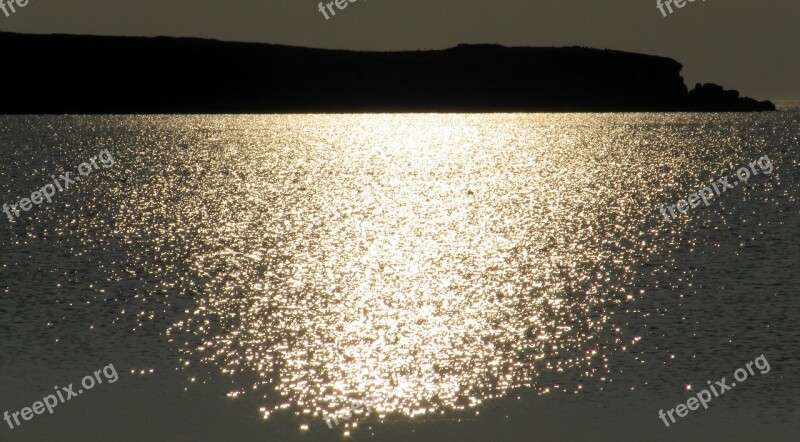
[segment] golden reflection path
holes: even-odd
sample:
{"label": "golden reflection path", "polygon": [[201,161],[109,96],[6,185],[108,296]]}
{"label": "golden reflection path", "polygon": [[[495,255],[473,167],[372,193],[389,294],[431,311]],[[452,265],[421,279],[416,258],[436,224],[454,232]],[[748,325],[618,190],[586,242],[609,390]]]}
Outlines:
{"label": "golden reflection path", "polygon": [[[197,306],[169,330],[170,337],[194,335],[198,342],[175,338],[183,347],[183,366],[202,362],[218,365],[234,384],[229,395],[254,394],[264,396],[264,416],[288,406],[313,419],[344,409],[354,401],[367,402],[377,413],[423,414],[473,406],[519,387],[547,389],[536,381],[544,373],[574,369],[586,378],[604,368],[609,343],[593,339],[611,319],[604,306],[622,304],[633,295],[627,285],[638,251],[651,246],[641,241],[640,218],[653,207],[625,191],[626,187],[646,188],[646,178],[608,166],[609,157],[645,162],[637,152],[616,153],[590,139],[605,130],[602,121],[591,127],[567,124],[553,114],[515,123],[510,116],[418,115],[324,116],[264,116],[210,120],[189,147],[175,150],[168,166],[185,178],[180,186],[163,182],[152,185],[168,195],[148,229],[155,238],[181,238],[180,258],[194,273]],[[243,373],[256,373],[252,383]]]}

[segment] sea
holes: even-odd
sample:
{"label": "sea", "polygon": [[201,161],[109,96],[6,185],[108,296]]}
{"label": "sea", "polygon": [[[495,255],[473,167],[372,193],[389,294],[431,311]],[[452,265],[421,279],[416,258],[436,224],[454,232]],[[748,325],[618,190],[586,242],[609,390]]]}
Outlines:
{"label": "sea", "polygon": [[[0,201],[10,212],[0,214],[0,412],[16,413],[71,385],[76,394],[49,410],[0,421],[1,441],[795,441],[800,439],[800,207],[800,103],[785,102],[771,113],[613,113],[0,116]],[[689,401],[726,378],[703,407]],[[705,187],[715,191],[705,202],[691,197]],[[659,416],[678,407],[672,422]]]}

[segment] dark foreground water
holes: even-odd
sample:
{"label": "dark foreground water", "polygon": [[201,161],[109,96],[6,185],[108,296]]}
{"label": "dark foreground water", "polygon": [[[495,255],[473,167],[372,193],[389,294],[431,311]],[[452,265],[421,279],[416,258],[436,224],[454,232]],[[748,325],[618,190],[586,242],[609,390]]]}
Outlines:
{"label": "dark foreground water", "polygon": [[[14,205],[68,171],[78,181],[18,216],[0,215],[0,411],[17,412],[70,383],[83,392],[12,429],[0,421],[0,440],[308,441],[349,439],[382,441],[619,440],[797,440],[800,435],[799,233],[800,107],[789,105],[771,114],[589,114],[0,117],[0,203]],[[667,427],[659,417],[722,378],[731,386],[736,370],[764,355],[744,381]],[[731,186],[725,192],[667,221],[660,211],[726,176]],[[105,382],[83,391],[82,378],[106,367],[96,378]],[[734,172],[751,163],[750,176],[740,182]],[[339,425],[326,426],[325,417],[339,412]]]}

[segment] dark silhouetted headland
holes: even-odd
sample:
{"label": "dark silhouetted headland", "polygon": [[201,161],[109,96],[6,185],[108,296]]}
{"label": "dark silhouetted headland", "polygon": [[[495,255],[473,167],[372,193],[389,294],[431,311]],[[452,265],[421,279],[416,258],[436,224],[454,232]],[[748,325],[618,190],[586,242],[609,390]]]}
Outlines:
{"label": "dark silhouetted headland", "polygon": [[771,102],[738,97],[738,93],[713,84],[699,85],[689,92],[680,74],[683,65],[669,58],[616,51],[575,47],[559,48],[510,48],[494,45],[462,45],[446,50],[391,52],[363,52],[315,49],[265,44],[233,43],[187,38],[140,38],[0,33],[0,45],[6,80],[0,100],[0,113],[13,114],[61,113],[270,113],[311,112],[505,112],[528,111],[760,111],[776,109]]}

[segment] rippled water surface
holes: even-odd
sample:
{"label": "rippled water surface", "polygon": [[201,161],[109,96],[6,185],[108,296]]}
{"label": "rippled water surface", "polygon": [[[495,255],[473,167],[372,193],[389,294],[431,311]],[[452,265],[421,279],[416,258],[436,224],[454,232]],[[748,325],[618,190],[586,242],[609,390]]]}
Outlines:
{"label": "rippled water surface", "polygon": [[[235,403],[234,416],[286,425],[284,440],[307,431],[321,436],[374,436],[392,425],[443,421],[456,426],[491,412],[507,415],[525,404],[576,396],[581,403],[603,403],[613,398],[648,415],[647,431],[666,432],[655,412],[686,401],[687,392],[730,373],[763,353],[773,369],[727,395],[718,409],[742,409],[754,421],[773,425],[780,438],[789,426],[796,429],[800,335],[797,330],[800,236],[797,206],[800,108],[789,106],[770,114],[582,114],[1,117],[0,122],[0,196],[11,205],[107,147],[115,161],[12,222],[0,219],[0,381],[23,377],[7,409],[19,409],[50,391],[51,379],[62,383],[113,362],[124,372],[126,407],[148,407],[145,388],[173,388],[176,407],[197,410]],[[766,154],[775,168],[668,222],[659,212],[661,204],[671,204]],[[371,407],[330,431],[322,418],[348,410],[355,401]],[[106,386],[109,399],[121,387]],[[91,408],[89,394],[79,399]]]}

